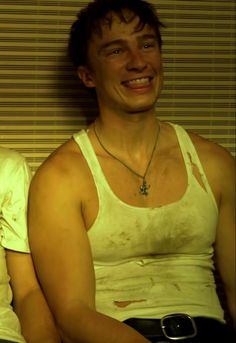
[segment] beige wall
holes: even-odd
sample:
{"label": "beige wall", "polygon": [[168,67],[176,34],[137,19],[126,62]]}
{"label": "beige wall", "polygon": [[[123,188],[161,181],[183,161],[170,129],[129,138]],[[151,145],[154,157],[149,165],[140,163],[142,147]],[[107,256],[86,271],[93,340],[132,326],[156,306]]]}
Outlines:
{"label": "beige wall", "polygon": [[[88,94],[79,84],[66,57],[66,46],[70,26],[77,12],[86,2],[71,0],[0,0],[0,131],[1,145],[16,149],[25,155],[34,171],[48,154],[78,130],[86,125],[88,118],[92,119],[96,111],[95,107]],[[235,156],[235,0],[209,1],[155,0],[151,2],[156,6],[162,20],[168,26],[163,31],[163,53],[165,72],[165,87],[157,107],[157,114],[161,119],[175,122],[223,145]]]}

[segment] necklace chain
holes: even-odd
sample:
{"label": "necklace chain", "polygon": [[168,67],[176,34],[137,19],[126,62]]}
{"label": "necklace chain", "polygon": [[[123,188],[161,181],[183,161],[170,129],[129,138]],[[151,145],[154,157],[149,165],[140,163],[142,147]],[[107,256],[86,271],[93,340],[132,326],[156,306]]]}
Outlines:
{"label": "necklace chain", "polygon": [[147,164],[145,171],[143,175],[140,174],[135,171],[124,162],[110,152],[104,145],[101,141],[99,137],[97,132],[95,122],[93,126],[93,127],[95,135],[99,143],[105,152],[120,163],[125,167],[131,172],[138,177],[142,179],[142,183],[139,188],[139,193],[146,196],[148,195],[148,191],[150,187],[150,183],[148,186],[146,179],[146,176],[148,172],[149,168],[153,158],[154,153],[156,149],[158,141],[160,134],[160,126],[159,124],[158,129],[154,145],[151,153],[150,158]]}

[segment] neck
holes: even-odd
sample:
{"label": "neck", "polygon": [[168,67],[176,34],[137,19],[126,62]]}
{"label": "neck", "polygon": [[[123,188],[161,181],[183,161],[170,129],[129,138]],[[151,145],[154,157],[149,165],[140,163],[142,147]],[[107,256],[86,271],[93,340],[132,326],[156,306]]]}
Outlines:
{"label": "neck", "polygon": [[148,159],[157,135],[158,135],[160,123],[155,116],[144,117],[138,116],[134,116],[125,121],[120,121],[118,120],[114,122],[113,120],[105,121],[103,117],[99,117],[94,124],[96,126],[96,130],[102,142],[106,147],[109,150],[114,154],[119,157],[126,160],[130,160],[135,163],[139,163],[141,161],[145,161]]}
{"label": "neck", "polygon": [[[138,163],[138,165],[142,171],[141,173],[134,169],[131,164],[132,163],[128,164],[127,163],[124,158],[123,160],[124,155],[122,150],[118,150],[121,155],[121,157],[119,157],[118,153],[117,155],[113,152],[106,146],[104,144],[99,136],[97,131],[96,122],[95,122],[93,127],[95,136],[101,147],[106,153],[109,156],[121,164],[132,173],[137,177],[141,178],[142,182],[139,188],[139,194],[147,196],[149,193],[150,184],[147,183],[147,179],[146,178],[153,160],[154,154],[156,150],[160,133],[160,123],[158,123],[159,124],[154,139],[154,143],[151,150],[150,155],[147,159],[147,153],[142,156],[140,153],[137,159],[136,156],[132,156],[133,163],[134,162],[138,162],[140,161],[142,163]],[[148,160],[147,161],[144,165],[144,161],[143,157]],[[127,155],[126,153],[126,157],[127,159]]]}

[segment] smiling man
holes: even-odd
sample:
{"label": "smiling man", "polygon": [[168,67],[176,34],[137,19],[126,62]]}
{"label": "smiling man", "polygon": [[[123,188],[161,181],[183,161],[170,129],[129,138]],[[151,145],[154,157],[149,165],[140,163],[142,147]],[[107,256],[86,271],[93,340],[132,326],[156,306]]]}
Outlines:
{"label": "smiling man", "polygon": [[80,12],[76,21],[72,26],[69,47],[70,56],[84,85],[95,90],[99,109],[99,117],[85,130],[81,130],[56,150],[43,164],[34,176],[30,190],[29,213],[29,230],[31,247],[38,276],[60,331],[63,342],[104,343],[132,343],[181,341],[200,343],[233,341],[231,331],[225,323],[224,314],[215,290],[213,257],[216,262],[224,284],[230,314],[235,321],[234,227],[234,163],[232,157],[225,149],[194,134],[189,134],[180,126],[162,122],[157,118],[155,106],[161,91],[163,79],[160,30],[162,26],[152,6],[143,0],[94,0]]}
{"label": "smiling man", "polygon": [[113,112],[115,106],[122,117],[124,113],[135,113],[148,111],[152,111],[160,92],[162,84],[162,69],[160,45],[153,28],[147,25],[140,28],[140,19],[133,14],[127,11],[124,15],[124,22],[117,16],[111,17],[112,23],[112,28],[104,23],[101,37],[95,36],[88,48],[88,65],[79,66],[78,71],[80,77],[87,87],[96,88],[97,95],[100,111],[105,115],[110,116],[110,112]]}

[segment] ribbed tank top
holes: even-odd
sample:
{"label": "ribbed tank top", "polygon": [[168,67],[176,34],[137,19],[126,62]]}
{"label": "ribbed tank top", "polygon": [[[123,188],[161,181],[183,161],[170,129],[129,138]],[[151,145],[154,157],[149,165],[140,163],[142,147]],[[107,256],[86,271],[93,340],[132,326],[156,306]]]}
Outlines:
{"label": "ribbed tank top", "polygon": [[[216,292],[213,272],[214,268],[212,258],[218,215],[218,211],[215,199],[195,149],[190,138],[185,130],[180,126],[172,124],[176,132],[186,168],[188,181],[185,193],[178,201],[155,208],[145,208],[132,206],[123,202],[114,194],[107,181],[85,130],[81,130],[73,136],[79,147],[91,170],[97,190],[99,202],[99,210],[95,221],[88,232],[93,257],[96,279],[96,303],[97,311],[122,321],[130,317],[145,318],[160,318],[165,315],[178,312],[187,313],[193,316],[203,316],[215,318],[224,321],[223,314]],[[204,187],[199,184],[192,172],[192,165],[196,165],[201,176]],[[117,306],[117,302],[132,301],[129,305],[123,307]]]}

